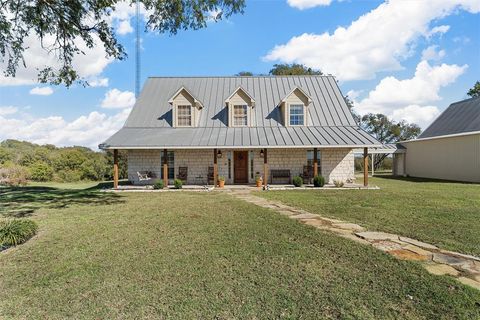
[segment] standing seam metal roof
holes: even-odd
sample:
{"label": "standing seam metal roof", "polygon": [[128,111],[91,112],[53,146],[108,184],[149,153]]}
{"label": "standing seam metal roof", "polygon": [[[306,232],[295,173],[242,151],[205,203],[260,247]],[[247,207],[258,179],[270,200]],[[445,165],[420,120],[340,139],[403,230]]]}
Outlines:
{"label": "standing seam metal roof", "polygon": [[[259,77],[156,77],[148,79],[123,128],[107,140],[101,147],[111,148],[202,147],[228,147],[283,146],[287,147],[306,146],[364,146],[381,145],[378,141],[359,128],[346,104],[335,80],[332,76],[259,76]],[[193,128],[172,128],[172,107],[168,100],[182,87],[188,88],[189,92],[205,106],[200,111],[198,126]],[[308,122],[306,126],[284,127],[278,103],[297,86],[313,100],[308,107]],[[227,127],[228,113],[225,106],[225,101],[239,86],[255,99],[254,116],[251,127]]]}

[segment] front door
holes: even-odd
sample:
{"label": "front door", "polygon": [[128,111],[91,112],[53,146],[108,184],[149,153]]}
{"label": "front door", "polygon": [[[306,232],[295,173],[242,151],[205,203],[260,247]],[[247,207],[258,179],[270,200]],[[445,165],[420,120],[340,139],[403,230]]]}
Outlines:
{"label": "front door", "polygon": [[234,183],[248,183],[248,151],[234,151]]}

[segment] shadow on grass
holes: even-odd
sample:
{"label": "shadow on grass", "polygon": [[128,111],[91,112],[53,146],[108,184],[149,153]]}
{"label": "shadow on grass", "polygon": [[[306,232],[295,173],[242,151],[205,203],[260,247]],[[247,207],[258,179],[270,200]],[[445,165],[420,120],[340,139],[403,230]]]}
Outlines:
{"label": "shadow on grass", "polygon": [[8,187],[0,188],[0,216],[16,218],[26,217],[31,215],[37,210],[41,208],[52,208],[57,209],[66,208],[72,205],[106,205],[123,202],[120,195],[108,192],[100,192],[99,190],[103,188],[108,188],[111,183],[106,182],[87,189],[61,189],[50,187],[35,186],[17,187]]}
{"label": "shadow on grass", "polygon": [[472,182],[466,182],[450,180],[434,179],[430,178],[412,177],[394,176],[391,174],[375,174],[375,178],[403,181],[419,183],[445,183],[466,184],[476,184]]}

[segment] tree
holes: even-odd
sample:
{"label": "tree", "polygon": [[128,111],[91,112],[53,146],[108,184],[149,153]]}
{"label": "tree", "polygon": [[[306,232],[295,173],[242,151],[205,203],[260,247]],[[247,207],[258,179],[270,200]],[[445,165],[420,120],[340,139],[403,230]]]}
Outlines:
{"label": "tree", "polygon": [[467,92],[467,96],[468,95],[473,98],[480,97],[480,81],[476,81],[476,82],[472,88]]}
{"label": "tree", "polygon": [[[419,136],[421,132],[421,129],[418,125],[404,121],[396,122],[389,119],[386,115],[369,113],[361,117],[360,126],[379,141],[384,144],[394,143],[415,138]],[[387,156],[387,154],[384,154],[377,158],[374,164],[375,168],[378,168]]]}
{"label": "tree", "polygon": [[237,72],[236,76],[253,76],[253,73],[248,71],[242,71],[238,73]]}
{"label": "tree", "polygon": [[[20,63],[26,66],[29,62],[24,60],[24,53],[28,48],[24,41],[30,34],[38,38],[43,48],[57,57],[61,65],[58,69],[50,65],[39,71],[38,77],[40,82],[47,82],[69,86],[76,81],[82,81],[72,63],[73,58],[84,53],[81,48],[82,41],[89,48],[103,44],[105,51],[106,57],[121,60],[126,58],[125,48],[120,44],[108,19],[116,9],[116,4],[124,0],[97,1],[93,0],[50,1],[30,1],[0,0],[0,54],[6,65],[5,75],[14,77]],[[246,0],[139,0],[149,14],[145,27],[145,31],[175,34],[180,30],[205,28],[212,12],[219,12],[212,18],[217,21],[236,13],[242,13]]]}
{"label": "tree", "polygon": [[315,70],[311,68],[305,66],[301,64],[297,64],[293,63],[295,64],[275,64],[271,70],[269,72],[270,75],[323,75],[323,73],[319,70]]}

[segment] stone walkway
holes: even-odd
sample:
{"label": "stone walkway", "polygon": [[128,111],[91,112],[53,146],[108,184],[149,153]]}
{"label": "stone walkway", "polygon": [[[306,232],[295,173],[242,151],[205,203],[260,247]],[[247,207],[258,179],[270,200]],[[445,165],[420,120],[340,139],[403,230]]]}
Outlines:
{"label": "stone walkway", "polygon": [[480,290],[480,258],[455,252],[443,250],[433,245],[409,238],[389,233],[368,231],[358,224],[350,223],[335,219],[331,219],[283,204],[279,202],[268,200],[251,194],[250,190],[234,190],[231,194],[238,198],[261,207],[273,209],[279,213],[287,216],[300,222],[322,230],[326,230],[334,233],[340,236],[363,244],[371,245],[376,248],[403,260],[419,261],[425,268],[429,272],[436,275],[449,275],[455,278],[462,283]]}

